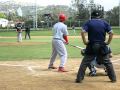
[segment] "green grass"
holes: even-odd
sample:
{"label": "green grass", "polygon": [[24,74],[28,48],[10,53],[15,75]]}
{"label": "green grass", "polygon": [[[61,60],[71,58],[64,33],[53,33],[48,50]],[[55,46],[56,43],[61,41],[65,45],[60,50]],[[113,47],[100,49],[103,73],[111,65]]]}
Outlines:
{"label": "green grass", "polygon": [[[0,55],[0,59],[1,61],[4,60],[4,61],[7,60],[5,61],[10,60],[26,60],[41,59],[49,59],[51,54],[51,37],[47,37],[43,38],[34,38],[31,40],[23,40],[23,42],[22,43],[29,42],[29,43],[44,42],[44,44],[40,44],[40,43],[32,45],[21,45],[21,43],[17,44],[19,45],[9,45],[5,46],[7,45],[0,46],[0,51],[1,51]],[[66,45],[68,52],[68,58],[79,58],[81,57],[80,50],[76,48],[72,47],[68,45]],[[118,39],[113,39],[113,40],[110,46],[111,46],[112,50],[113,50],[113,54],[120,54],[120,47],[117,45],[120,45],[120,40]],[[83,44],[81,39],[77,38],[73,39],[74,38],[70,39],[69,38],[69,42],[72,44],[77,45],[84,47],[86,47]],[[5,38],[4,41],[1,37],[0,39],[0,42],[9,42],[16,43],[16,40],[12,38],[11,39]]]}
{"label": "green grass", "polygon": [[[5,60],[3,61],[12,60],[25,60],[42,59],[49,59],[51,54],[51,39],[52,39],[51,35],[52,35],[51,31],[45,31],[47,30],[43,31],[45,30],[41,31],[31,31],[31,37],[34,36],[49,36],[47,37],[43,37],[33,38],[30,40],[24,40],[24,38],[22,43],[26,43],[28,42],[30,43],[33,45],[24,45],[20,44],[14,45],[2,45],[2,46],[0,45],[0,59],[1,61]],[[82,57],[80,53],[80,50],[76,48],[74,48],[68,45],[66,45],[68,52],[68,58],[78,58]],[[110,46],[111,46],[113,53],[114,54],[120,54],[120,46],[119,48],[120,43],[120,39],[113,39],[113,40]],[[70,38],[69,41],[69,43],[80,46],[85,47],[83,44],[81,39],[79,38]],[[12,31],[13,32],[0,32],[0,37],[2,36],[3,37],[16,37],[17,33]],[[0,42],[1,43],[16,43],[16,38],[0,38]],[[77,36],[80,35],[80,30],[76,30],[76,34],[71,30],[69,30],[69,35],[73,36]],[[40,42],[45,44],[39,44],[41,43],[35,44],[33,44],[31,43],[37,43],[35,42]],[[22,33],[23,35],[23,39],[24,37],[24,32]]]}
{"label": "green grass", "polygon": [[120,43],[120,38],[116,39],[113,39],[111,45],[110,44],[113,54],[118,55],[116,54],[120,54],[120,45],[119,47]]}
{"label": "green grass", "polygon": [[0,60],[29,60],[36,59],[49,58],[50,54],[50,48],[46,48],[51,44],[47,45],[41,45],[27,46],[6,46],[8,47],[4,46],[0,47],[0,49],[2,52],[0,56]]}
{"label": "green grass", "polygon": [[120,35],[120,28],[116,27],[113,27],[112,29],[114,33],[115,34]]}
{"label": "green grass", "polygon": [[[41,31],[31,31],[30,35],[31,33],[31,36],[52,36],[52,31],[50,30],[43,30]],[[0,32],[0,36],[4,36],[8,37],[11,36],[15,36],[15,38],[17,34],[16,31],[12,31],[8,32]],[[69,30],[69,35],[73,36],[76,35],[78,36],[80,34],[80,30],[76,30],[76,34],[72,31],[74,30]],[[23,30],[22,35],[25,36],[25,32]]]}
{"label": "green grass", "polygon": [[[35,30],[31,31],[31,36],[51,36],[52,34],[52,33],[51,29],[46,30],[45,28],[45,30],[33,31]],[[8,31],[4,32],[0,32],[0,36],[7,36],[5,37],[14,36],[16,37],[17,34],[16,31],[11,31],[7,32]],[[68,31],[70,36],[79,36],[80,34],[81,29],[80,31],[80,29],[76,29],[76,33],[75,34],[73,30],[69,29]],[[120,35],[120,29],[118,28],[113,28],[114,34]],[[24,37],[25,34],[24,30],[22,34],[23,34]]]}

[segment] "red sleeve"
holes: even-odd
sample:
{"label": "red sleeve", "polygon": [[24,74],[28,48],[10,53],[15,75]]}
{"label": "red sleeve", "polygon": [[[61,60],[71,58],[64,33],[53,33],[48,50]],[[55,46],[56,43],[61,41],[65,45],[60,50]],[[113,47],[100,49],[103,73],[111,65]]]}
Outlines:
{"label": "red sleeve", "polygon": [[65,35],[67,36],[63,35],[64,40],[68,43],[68,39],[67,35]]}

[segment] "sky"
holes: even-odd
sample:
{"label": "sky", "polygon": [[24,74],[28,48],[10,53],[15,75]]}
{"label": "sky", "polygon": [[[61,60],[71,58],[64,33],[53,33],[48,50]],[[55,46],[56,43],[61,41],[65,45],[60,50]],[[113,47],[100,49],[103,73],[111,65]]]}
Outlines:
{"label": "sky", "polygon": [[[34,3],[37,2],[38,5],[40,5],[40,6],[47,6],[47,5],[67,5],[70,6],[71,3],[71,0],[13,0],[17,2],[31,2],[31,3]],[[94,0],[94,1],[96,4],[99,4],[104,6],[104,8],[106,12],[108,10],[112,9],[114,6],[118,6],[120,0]],[[10,0],[0,0],[0,1],[10,1]],[[89,0],[86,1],[89,1]],[[11,1],[12,1],[12,0]]]}
{"label": "sky", "polygon": [[119,4],[119,2],[120,0],[94,0],[96,4],[97,3],[103,5],[105,10],[109,10],[113,8],[114,6],[118,6]]}

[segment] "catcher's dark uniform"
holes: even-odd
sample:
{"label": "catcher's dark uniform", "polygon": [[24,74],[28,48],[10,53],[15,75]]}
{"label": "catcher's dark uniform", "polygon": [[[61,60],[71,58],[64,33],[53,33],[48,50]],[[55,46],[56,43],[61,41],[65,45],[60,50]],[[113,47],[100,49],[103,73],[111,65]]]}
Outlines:
{"label": "catcher's dark uniform", "polygon": [[90,20],[89,20],[84,24],[82,28],[83,28],[83,31],[81,32],[88,32],[88,38],[89,42],[87,46],[86,45],[86,49],[85,53],[86,53],[82,61],[79,69],[78,72],[76,80],[77,83],[80,83],[84,78],[85,73],[86,69],[90,64],[92,60],[94,60],[95,57],[99,58],[97,62],[100,64],[104,64],[107,70],[108,75],[110,80],[113,82],[117,81],[116,80],[116,76],[114,71],[113,66],[110,60],[109,55],[109,51],[105,42],[103,41],[105,41],[106,33],[112,33],[111,27],[110,27],[106,21],[99,19],[94,18]]}
{"label": "catcher's dark uniform", "polygon": [[[107,75],[107,72],[105,66],[103,64],[99,63],[99,60],[98,59],[101,59],[100,57],[98,58],[96,57],[94,59],[88,67],[90,71],[89,76],[96,76],[96,73],[97,71],[96,68],[103,68],[105,70],[105,73]],[[111,58],[112,56],[111,56],[111,53],[112,53],[111,49],[110,48],[108,45],[107,47],[109,51],[109,57]],[[81,51],[81,53],[82,55],[85,55],[85,49],[83,51]],[[95,68],[95,67],[97,67]]]}

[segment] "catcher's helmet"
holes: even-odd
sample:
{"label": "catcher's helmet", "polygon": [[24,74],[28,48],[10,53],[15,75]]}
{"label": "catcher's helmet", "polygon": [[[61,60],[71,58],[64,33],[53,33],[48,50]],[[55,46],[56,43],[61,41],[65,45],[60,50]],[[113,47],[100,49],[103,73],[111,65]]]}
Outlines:
{"label": "catcher's helmet", "polygon": [[98,10],[94,10],[91,14],[92,19],[93,18],[96,18],[101,16],[101,12]]}
{"label": "catcher's helmet", "polygon": [[63,14],[59,14],[59,21],[63,22],[64,21],[66,20],[66,16]]}

